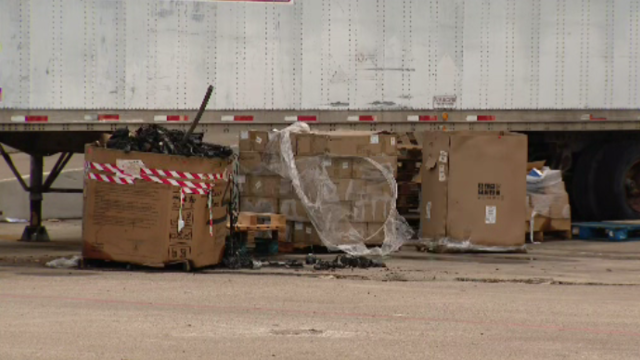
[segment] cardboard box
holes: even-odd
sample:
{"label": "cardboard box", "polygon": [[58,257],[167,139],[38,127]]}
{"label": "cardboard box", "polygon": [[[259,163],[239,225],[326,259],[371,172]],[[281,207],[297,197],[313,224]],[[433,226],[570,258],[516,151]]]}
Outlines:
{"label": "cardboard box", "polygon": [[292,226],[293,242],[296,243],[306,243],[307,239],[305,229],[305,223],[301,222],[291,222]]}
{"label": "cardboard box", "polygon": [[[359,158],[354,158],[353,163],[352,178],[357,179],[384,179],[384,176],[380,170],[369,161],[367,159]],[[371,159],[381,165],[388,171],[392,173],[394,178],[397,176],[397,157],[393,156],[374,156],[369,159]]]}
{"label": "cardboard box", "polygon": [[380,245],[384,242],[385,238],[385,234],[384,223],[367,223],[366,226],[367,230],[366,235],[367,239],[366,242],[367,245]]}
{"label": "cardboard box", "polygon": [[276,175],[268,167],[271,161],[275,161],[274,156],[276,156],[275,154],[263,152],[251,151],[240,151],[238,161],[241,174],[252,175]]}
{"label": "cardboard box", "polygon": [[288,222],[289,221],[304,222],[309,221],[308,215],[306,210],[304,206],[300,200],[294,199],[280,199],[279,204],[280,209],[279,213],[285,216]]}
{"label": "cardboard box", "polygon": [[245,196],[241,196],[241,201],[240,210],[243,212],[268,213],[279,213],[279,200],[276,198],[266,198]]}
{"label": "cardboard box", "polygon": [[364,180],[350,179],[335,179],[331,180],[336,187],[339,202],[340,201],[351,201],[360,200],[368,194],[368,189]]}
{"label": "cardboard box", "polygon": [[[371,197],[384,200],[394,200],[398,197],[394,197],[394,190],[389,183],[384,179],[379,180],[367,180],[363,181],[365,188],[365,192],[367,197]],[[396,189],[396,196],[397,194],[397,188]],[[397,187],[397,182],[395,186]]]}
{"label": "cardboard box", "polygon": [[250,131],[242,131],[240,134],[239,144],[239,148],[240,152],[249,151],[262,152],[266,151],[268,146],[269,140],[269,131],[258,131],[252,130]]}
{"label": "cardboard box", "polygon": [[306,243],[310,245],[323,245],[322,241],[320,237],[320,236],[315,228],[312,223],[308,222],[304,223],[305,239],[305,243]]}
{"label": "cardboard box", "polygon": [[281,178],[278,176],[257,176],[254,175],[246,177],[246,183],[243,189],[245,190],[244,195],[248,196],[266,198],[278,198],[280,193]]}
{"label": "cardboard box", "polygon": [[325,153],[326,145],[327,140],[325,136],[319,136],[314,133],[300,133],[296,134],[291,134],[293,147],[294,151],[294,155],[299,156],[312,156],[321,155]]}
{"label": "cardboard box", "polygon": [[[222,203],[223,192],[226,187],[224,181],[217,182],[213,190],[213,221],[211,227],[214,235],[210,235],[208,195],[186,194],[181,202],[181,187],[135,179],[133,184],[120,184],[95,180],[86,178],[85,182],[82,256],[87,259],[107,260],[159,267],[172,263],[191,262],[195,268],[218,264],[222,259],[226,234],[226,210]],[[87,145],[85,149],[85,161],[103,164],[115,164],[134,175],[143,168],[194,173],[207,173],[218,174],[231,169],[227,161],[194,157],[171,156],[160,154],[118,151]],[[178,227],[180,210],[185,226],[179,231]],[[99,172],[91,170],[94,174]]]}
{"label": "cardboard box", "polygon": [[292,199],[296,198],[294,189],[291,180],[281,178],[280,181],[279,198],[282,199]]}
{"label": "cardboard box", "polygon": [[318,136],[325,136],[327,140],[325,152],[327,154],[349,156],[367,156],[365,157],[389,155],[390,156],[397,156],[396,138],[395,135],[369,132],[360,132],[352,131],[348,132],[342,131],[327,133],[318,133]]}
{"label": "cardboard box", "polygon": [[323,158],[323,162],[322,163],[329,177],[333,179],[348,179],[352,178],[353,161],[351,158],[341,157],[330,157],[328,156]]}
{"label": "cardboard box", "polygon": [[395,207],[395,199],[380,197],[381,198],[370,197],[362,200],[354,201],[352,210],[353,220],[356,222],[368,223],[369,222],[385,222],[389,216],[390,211]]}
{"label": "cardboard box", "polygon": [[505,247],[522,246],[526,212],[522,202],[526,195],[526,182],[523,177],[527,164],[527,138],[523,135],[501,132],[428,132],[424,134],[423,149],[423,159],[424,167],[422,183],[421,214],[422,237],[437,240],[446,238],[450,241],[461,241],[470,240],[473,245]]}

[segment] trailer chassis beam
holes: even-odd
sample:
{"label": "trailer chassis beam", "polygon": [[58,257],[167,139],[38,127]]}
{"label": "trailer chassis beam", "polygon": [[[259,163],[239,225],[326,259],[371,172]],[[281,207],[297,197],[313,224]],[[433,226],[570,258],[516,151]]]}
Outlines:
{"label": "trailer chassis beam", "polygon": [[64,189],[51,187],[71,158],[73,154],[69,152],[61,153],[52,170],[44,181],[44,156],[41,154],[31,154],[30,179],[28,186],[15,166],[10,155],[0,143],[0,153],[18,181],[25,191],[29,192],[30,208],[30,215],[29,224],[25,227],[20,241],[31,242],[45,242],[50,240],[47,230],[42,224],[42,202],[44,193],[82,193],[83,189]]}

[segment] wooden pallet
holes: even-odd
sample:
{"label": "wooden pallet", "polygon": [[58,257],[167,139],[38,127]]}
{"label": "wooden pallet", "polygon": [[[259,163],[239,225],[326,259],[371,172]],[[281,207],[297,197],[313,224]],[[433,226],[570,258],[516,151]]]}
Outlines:
{"label": "wooden pallet", "polygon": [[[262,232],[272,232],[272,239],[276,239],[281,242],[286,242],[286,216],[279,214],[267,213],[240,212],[238,216],[238,220],[234,230],[243,234],[241,235],[246,238],[248,243],[255,241],[255,233]],[[230,228],[230,224],[227,222],[227,228]]]}
{"label": "wooden pallet", "polygon": [[[534,218],[533,239],[536,242],[543,242],[545,239],[568,240],[572,239],[571,219],[555,219],[539,217]],[[527,240],[530,239],[530,233],[531,229],[530,225],[530,221],[526,221],[526,235]]]}

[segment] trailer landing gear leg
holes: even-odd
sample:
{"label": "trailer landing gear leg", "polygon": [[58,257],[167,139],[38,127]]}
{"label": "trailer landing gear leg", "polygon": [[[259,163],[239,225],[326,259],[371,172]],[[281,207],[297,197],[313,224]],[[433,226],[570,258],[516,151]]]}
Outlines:
{"label": "trailer landing gear leg", "polygon": [[42,224],[43,181],[44,160],[42,155],[31,155],[31,168],[29,192],[30,202],[30,222],[28,226],[26,226],[22,235],[21,241],[34,242],[43,242],[50,241],[50,239],[46,229]]}

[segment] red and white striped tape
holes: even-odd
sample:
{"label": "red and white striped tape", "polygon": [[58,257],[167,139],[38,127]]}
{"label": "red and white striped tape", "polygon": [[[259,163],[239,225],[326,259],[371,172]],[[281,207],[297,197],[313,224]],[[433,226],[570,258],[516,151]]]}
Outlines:
{"label": "red and white striped tape", "polygon": [[87,114],[83,117],[85,121],[119,121],[121,117],[117,114]]}
{"label": "red and white striped tape", "polygon": [[48,121],[48,116],[43,116],[37,115],[39,116],[12,116],[11,119],[12,122],[35,123],[49,122]]}
{"label": "red and white striped tape", "polygon": [[496,117],[492,115],[470,115],[466,117],[466,121],[495,121]]}
{"label": "red and white striped tape", "polygon": [[154,121],[159,122],[174,122],[185,121],[189,121],[189,117],[188,116],[180,115],[158,115],[154,116]]}
{"label": "red and white striped tape", "polygon": [[190,194],[206,195],[210,192],[209,189],[200,189],[186,188],[182,188],[183,193]]}
{"label": "red and white striped tape", "polygon": [[349,116],[347,117],[347,121],[355,121],[368,122],[372,122],[376,121],[376,117],[372,115],[361,115],[357,116]]}
{"label": "red and white striped tape", "polygon": [[121,184],[125,184],[129,185],[134,184],[134,180],[133,178],[112,176],[92,173],[89,173],[88,176],[89,179],[98,181],[103,182]]}
{"label": "red and white striped tape", "polygon": [[[188,180],[222,180],[226,179],[226,173],[216,174],[206,174],[174,171],[162,170],[160,169],[140,168],[141,175],[170,177]],[[105,171],[121,175],[127,177],[132,176],[114,164],[102,164],[94,162],[91,162],[87,164],[90,168],[101,171]]]}
{"label": "red and white striped tape", "polygon": [[294,122],[298,121],[303,122],[316,122],[318,118],[314,115],[300,115],[298,116],[287,116],[285,117],[285,121],[290,122]]}
{"label": "red and white striped tape", "polygon": [[140,174],[140,178],[147,181],[152,182],[169,185],[176,186],[183,188],[188,188],[201,189],[205,190],[210,189],[213,185],[206,183],[194,183],[190,181],[185,181],[170,179],[160,178],[155,176],[151,176]]}
{"label": "red and white striped tape", "polygon": [[252,122],[255,118],[251,115],[226,115],[221,117],[221,121],[226,122]]}
{"label": "red and white striped tape", "polygon": [[407,117],[407,121],[412,122],[432,121],[437,121],[439,116],[435,115],[411,115]]}

